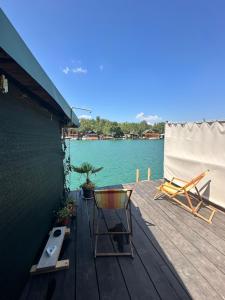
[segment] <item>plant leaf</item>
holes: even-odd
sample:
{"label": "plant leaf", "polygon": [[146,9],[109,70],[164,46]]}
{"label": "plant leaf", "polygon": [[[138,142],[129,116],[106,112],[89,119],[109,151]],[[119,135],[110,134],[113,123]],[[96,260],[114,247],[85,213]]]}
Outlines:
{"label": "plant leaf", "polygon": [[103,168],[104,167],[101,167],[97,168],[93,168],[92,170],[92,174],[94,174],[102,170]]}

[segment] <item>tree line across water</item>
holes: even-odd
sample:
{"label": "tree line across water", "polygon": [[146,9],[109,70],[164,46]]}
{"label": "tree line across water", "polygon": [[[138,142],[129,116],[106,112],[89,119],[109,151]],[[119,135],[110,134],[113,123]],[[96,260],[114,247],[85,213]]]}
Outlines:
{"label": "tree line across water", "polygon": [[105,119],[99,118],[101,117],[96,117],[96,119],[80,119],[80,126],[78,130],[79,132],[84,133],[88,132],[89,131],[93,131],[97,133],[99,135],[109,135],[118,137],[123,136],[126,134],[135,134],[141,136],[146,130],[150,130],[153,132],[160,133],[160,134],[164,133],[164,131],[165,123],[163,122],[157,123],[153,125],[149,124],[145,121],[142,121],[138,123],[132,122],[115,122]]}

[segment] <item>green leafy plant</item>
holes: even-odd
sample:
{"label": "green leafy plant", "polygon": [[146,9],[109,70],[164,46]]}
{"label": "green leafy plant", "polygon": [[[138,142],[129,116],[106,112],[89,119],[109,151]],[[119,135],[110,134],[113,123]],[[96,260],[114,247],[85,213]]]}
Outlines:
{"label": "green leafy plant", "polygon": [[70,158],[70,154],[69,152],[67,156],[67,145],[65,139],[66,138],[62,138],[61,143],[62,141],[62,152],[63,162],[64,170],[63,179],[64,183],[63,196],[63,202],[65,202],[70,192],[70,176],[69,176],[71,172],[71,165]]}
{"label": "green leafy plant", "polygon": [[75,201],[72,196],[69,195],[67,198],[65,203],[66,205],[71,204],[75,204]]}
{"label": "green leafy plant", "polygon": [[93,166],[89,163],[87,162],[85,162],[80,165],[82,166],[73,166],[71,167],[72,171],[73,171],[82,175],[86,177],[86,178],[85,182],[81,185],[82,188],[91,189],[93,189],[95,187],[94,183],[90,179],[93,174],[95,174],[103,169],[103,167],[101,167],[97,168]]}
{"label": "green leafy plant", "polygon": [[57,213],[58,218],[60,219],[64,219],[69,217],[70,216],[70,212],[68,208],[66,207],[64,207],[60,209]]}
{"label": "green leafy plant", "polygon": [[71,195],[69,195],[65,203],[66,206],[70,212],[70,217],[74,217],[76,214],[76,202],[73,196]]}

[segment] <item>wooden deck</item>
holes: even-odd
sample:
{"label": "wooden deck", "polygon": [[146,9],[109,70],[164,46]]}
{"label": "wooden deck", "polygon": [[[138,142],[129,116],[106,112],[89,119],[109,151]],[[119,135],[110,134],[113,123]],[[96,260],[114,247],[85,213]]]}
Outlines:
{"label": "wooden deck", "polygon": [[[225,215],[219,211],[214,215],[213,224],[208,224],[165,199],[153,200],[153,196],[155,192],[155,187],[159,182],[145,182],[125,186],[133,187],[132,202],[134,259],[127,257],[107,257],[93,258],[92,231],[92,201],[85,201],[78,198],[78,193],[73,193],[78,199],[77,217],[71,224],[71,237],[63,248],[62,258],[70,258],[70,269],[64,271],[30,278],[25,288],[21,299],[31,300],[70,299],[84,300],[107,299],[117,300],[136,299],[163,299],[167,300],[186,299],[225,299]],[[121,222],[120,214],[106,213],[102,219],[101,226],[110,228],[116,223]],[[105,237],[99,241],[103,250],[115,250],[115,245],[112,239]]]}

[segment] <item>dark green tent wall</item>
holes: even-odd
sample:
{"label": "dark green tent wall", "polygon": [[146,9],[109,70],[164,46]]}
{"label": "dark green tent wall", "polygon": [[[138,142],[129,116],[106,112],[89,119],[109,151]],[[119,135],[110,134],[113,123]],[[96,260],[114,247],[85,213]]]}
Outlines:
{"label": "dark green tent wall", "polygon": [[0,245],[1,287],[0,291],[1,295],[1,299],[10,299],[18,296],[20,291],[24,284],[30,268],[44,238],[49,230],[53,214],[53,210],[58,206],[62,197],[63,189],[63,156],[61,142],[61,126],[58,120],[48,112],[32,103],[28,100],[16,99],[14,93],[16,89],[10,82],[9,94],[0,94],[0,209]]}
{"label": "dark green tent wall", "polygon": [[0,300],[18,299],[28,276],[31,265],[36,261],[38,252],[50,229],[54,210],[58,207],[63,194],[64,177],[63,162],[63,155],[61,139],[61,131],[63,126],[79,126],[79,122],[73,111],[36,60],[0,8],[0,75],[4,75],[8,82],[8,94],[0,90]]}

